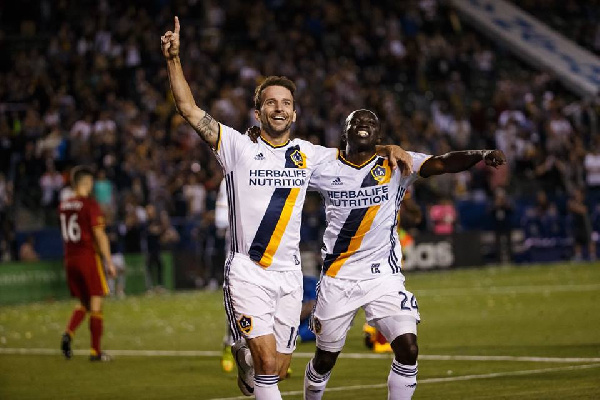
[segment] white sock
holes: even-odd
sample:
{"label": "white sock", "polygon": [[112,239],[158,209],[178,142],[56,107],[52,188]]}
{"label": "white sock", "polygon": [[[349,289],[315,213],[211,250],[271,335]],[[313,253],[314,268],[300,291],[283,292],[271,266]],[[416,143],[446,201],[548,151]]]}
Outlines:
{"label": "white sock", "polygon": [[410,400],[415,391],[417,384],[417,373],[418,371],[417,364],[413,365],[404,365],[393,359],[393,361],[388,378],[388,400]]}
{"label": "white sock", "polygon": [[322,375],[315,371],[313,365],[313,360],[311,359],[308,363],[305,371],[304,384],[304,400],[320,400],[322,397],[326,386],[332,372],[330,371]]}
{"label": "white sock", "polygon": [[282,398],[278,387],[279,375],[254,375],[254,393],[257,400],[282,400]]}

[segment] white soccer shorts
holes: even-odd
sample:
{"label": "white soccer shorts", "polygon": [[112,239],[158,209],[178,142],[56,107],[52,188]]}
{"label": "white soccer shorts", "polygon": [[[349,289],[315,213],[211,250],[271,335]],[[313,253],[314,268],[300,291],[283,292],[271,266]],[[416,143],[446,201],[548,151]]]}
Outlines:
{"label": "white soccer shorts", "polygon": [[317,297],[317,301],[313,316],[313,329],[317,338],[317,347],[325,351],[336,352],[342,351],[348,331],[352,325],[355,316],[360,306],[364,309],[367,321],[372,326],[379,330],[390,343],[398,336],[408,333],[417,334],[417,325],[420,320],[417,301],[414,295],[405,289],[403,279],[388,276],[362,281],[355,281],[323,276],[320,282]]}
{"label": "white soccer shorts", "polygon": [[259,266],[246,256],[238,253],[226,264],[226,277],[224,285],[225,301],[225,306],[231,329],[249,339],[269,334],[275,334],[278,352],[288,354],[292,353],[296,347],[296,340],[302,303],[303,289],[302,274],[300,270],[288,271],[270,271]]}

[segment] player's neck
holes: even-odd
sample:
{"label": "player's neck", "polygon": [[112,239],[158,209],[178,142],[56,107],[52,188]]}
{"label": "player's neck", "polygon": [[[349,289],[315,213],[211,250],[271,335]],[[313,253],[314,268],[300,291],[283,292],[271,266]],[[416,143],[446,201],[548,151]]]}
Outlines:
{"label": "player's neck", "polygon": [[74,190],[75,196],[80,197],[84,197],[84,198],[89,196],[89,193],[87,191],[81,190]]}
{"label": "player's neck", "polygon": [[345,151],[343,154],[344,158],[351,163],[357,165],[362,165],[370,159],[376,154],[376,148],[352,148],[349,146],[347,146]]}
{"label": "player's neck", "polygon": [[289,130],[278,136],[273,136],[269,135],[266,131],[262,130],[261,131],[261,137],[266,141],[271,144],[275,146],[279,146],[285,144],[290,138],[290,132]]}

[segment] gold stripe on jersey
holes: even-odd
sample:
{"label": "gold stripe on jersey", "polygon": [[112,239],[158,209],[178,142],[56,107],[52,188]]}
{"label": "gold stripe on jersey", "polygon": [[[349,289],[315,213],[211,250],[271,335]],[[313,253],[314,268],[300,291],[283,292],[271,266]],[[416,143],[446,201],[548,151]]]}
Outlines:
{"label": "gold stripe on jersey", "polygon": [[264,268],[269,267],[272,263],[274,254],[276,253],[291,217],[296,200],[300,192],[300,188],[292,188],[286,200],[278,221],[264,253],[258,263],[260,265]]}
{"label": "gold stripe on jersey", "polygon": [[335,277],[343,265],[351,255],[352,255],[359,249],[364,237],[369,230],[380,207],[380,205],[369,207],[359,226],[359,227],[355,234],[352,238],[348,247],[347,251],[339,255],[335,261],[331,265],[327,271],[326,276]]}

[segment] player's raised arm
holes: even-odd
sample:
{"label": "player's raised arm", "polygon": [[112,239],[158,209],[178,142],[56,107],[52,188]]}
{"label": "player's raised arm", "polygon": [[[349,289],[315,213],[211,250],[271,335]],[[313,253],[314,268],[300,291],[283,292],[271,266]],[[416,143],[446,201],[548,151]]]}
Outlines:
{"label": "player's raised arm", "polygon": [[216,148],[218,139],[218,123],[206,112],[198,107],[196,104],[189,86],[184,76],[179,56],[180,42],[180,24],[177,16],[174,17],[175,25],[174,31],[167,31],[161,38],[161,49],[164,56],[167,61],[167,67],[170,84],[178,111],[184,118],[211,147]]}
{"label": "player's raised arm", "polygon": [[484,160],[487,165],[495,168],[506,163],[506,158],[504,154],[501,150],[467,150],[450,152],[445,154],[432,157],[423,163],[419,172],[422,177],[426,177],[448,173],[457,173],[469,169],[480,161]]}

